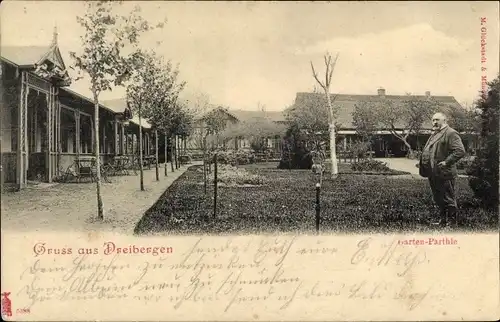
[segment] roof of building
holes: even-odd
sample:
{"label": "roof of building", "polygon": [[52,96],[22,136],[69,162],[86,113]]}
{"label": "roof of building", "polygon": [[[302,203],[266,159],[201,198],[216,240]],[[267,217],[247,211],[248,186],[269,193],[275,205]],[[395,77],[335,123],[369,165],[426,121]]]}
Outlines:
{"label": "roof of building", "polygon": [[[106,107],[116,113],[123,113],[125,110],[127,106],[126,99],[124,98],[120,98],[118,99],[102,100],[101,103]],[[137,116],[133,116],[131,120],[130,121],[138,125],[140,124],[145,128],[151,128],[151,124],[142,118],[140,123],[139,124],[139,119]]]}
{"label": "roof of building", "polygon": [[24,66],[33,65],[37,63],[51,50],[51,46],[2,46],[0,49],[0,56],[5,59],[19,66]]}
{"label": "roof of building", "polygon": [[252,110],[229,109],[228,112],[232,114],[236,118],[240,121],[248,121],[252,119],[259,118],[266,118],[272,121],[278,122],[286,120],[283,111],[250,111]]}
{"label": "roof of building", "polygon": [[[18,66],[32,66],[40,62],[42,59],[47,58],[51,59],[55,62],[59,62],[64,68],[64,64],[57,44],[48,46],[4,46],[0,47],[0,57],[9,62]],[[122,97],[121,99],[107,100],[100,102],[101,107],[116,113],[123,113],[126,107],[126,101]],[[62,90],[70,94],[78,97],[92,103],[93,100],[78,92],[73,89],[67,87],[63,87]],[[130,121],[138,125],[140,124],[145,128],[151,128],[151,125],[147,121],[143,120],[139,121],[138,117],[133,117]]]}
{"label": "roof of building", "polygon": [[[356,103],[363,102],[375,102],[379,101],[383,98],[378,95],[366,95],[344,94],[331,94],[334,106],[339,107],[337,114],[337,122],[345,129],[354,128],[352,114],[355,109]],[[326,105],[326,99],[323,93],[318,93],[298,92],[297,94],[294,106],[319,105]],[[434,100],[445,105],[460,106],[460,105],[453,96],[431,96]],[[393,102],[394,103],[402,103],[408,99],[408,95],[384,95],[384,98]],[[428,99],[428,95],[412,95],[413,98],[425,100]],[[423,126],[424,128],[431,127],[430,118],[429,114],[429,121],[424,122]],[[403,128],[403,124],[397,124],[397,128]]]}

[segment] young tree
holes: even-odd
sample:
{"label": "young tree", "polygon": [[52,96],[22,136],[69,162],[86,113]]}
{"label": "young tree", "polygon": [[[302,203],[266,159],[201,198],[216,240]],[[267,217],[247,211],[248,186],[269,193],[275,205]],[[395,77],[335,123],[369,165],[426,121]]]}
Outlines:
{"label": "young tree", "polygon": [[356,128],[356,132],[362,139],[364,143],[370,142],[378,129],[378,120],[376,111],[368,102],[364,101],[356,104],[352,113],[353,120],[353,124]]}
{"label": "young tree", "polygon": [[127,104],[133,114],[138,116],[139,122],[139,154],[140,186],[141,191],[144,191],[143,151],[142,118],[143,120],[143,109],[152,103],[155,93],[153,93],[155,77],[158,73],[153,56],[140,50],[135,57],[132,75],[126,91]]}
{"label": "young tree", "polygon": [[[283,143],[286,148],[283,152],[282,156],[287,157],[293,155],[293,162],[282,162],[281,167],[287,166],[287,164],[293,168],[307,168],[310,162],[307,150],[307,146],[316,147],[309,152],[315,153],[313,150],[318,150],[318,140],[321,140],[321,146],[324,146],[324,142],[329,141],[330,137],[329,124],[329,115],[330,111],[326,107],[327,101],[322,93],[314,93],[320,95],[321,99],[311,99],[305,104],[293,105],[286,110],[286,119],[290,125],[288,129],[287,133],[300,133],[301,140],[297,140],[297,135],[287,135]],[[333,112],[334,120],[338,112],[338,106],[335,106]],[[341,123],[334,121],[334,128],[341,128]],[[306,154],[301,156],[301,152]]]}
{"label": "young tree", "polygon": [[177,168],[179,167],[178,163],[177,146],[177,137],[186,137],[193,131],[194,115],[193,111],[189,107],[187,103],[183,101],[179,100],[174,100],[174,109],[171,118],[169,132],[174,143],[172,145],[172,166],[175,159],[176,167]]}
{"label": "young tree", "polygon": [[325,67],[326,67],[325,74],[325,81],[323,82],[320,81],[314,67],[313,63],[311,61],[311,67],[314,78],[323,90],[326,98],[328,111],[328,117],[330,136],[330,154],[332,166],[332,170],[331,175],[333,179],[338,173],[338,168],[336,154],[335,129],[335,112],[331,96],[330,95],[330,89],[331,81],[334,69],[339,55],[337,54],[333,61],[331,56],[328,52],[324,57]]}
{"label": "young tree", "polygon": [[[165,177],[167,174],[167,145],[171,130],[173,126],[174,115],[178,113],[176,104],[180,93],[185,86],[186,82],[178,82],[179,69],[177,65],[174,69],[170,61],[164,62],[161,57],[156,57],[157,71],[154,81],[151,87],[153,94],[150,104],[147,104],[142,114],[154,128],[165,136]],[[155,168],[158,174],[158,161]],[[158,155],[155,157],[158,159]]]}
{"label": "young tree", "polygon": [[[143,118],[147,119],[150,124],[156,129],[165,130],[172,123],[164,117],[168,116],[172,119],[169,109],[169,105],[176,101],[179,92],[185,84],[176,84],[178,69],[173,70],[170,62],[164,64],[161,58],[150,52],[140,51],[135,57],[135,67],[127,88],[127,99],[133,111],[136,111],[141,124]],[[140,189],[144,191],[142,148],[142,129],[140,126],[139,136]],[[156,171],[158,174],[158,165],[156,162]]]}
{"label": "young tree", "polygon": [[409,95],[402,103],[398,103],[391,100],[385,99],[377,103],[373,103],[373,107],[376,111],[377,119],[383,128],[387,129],[390,133],[403,142],[408,149],[410,155],[414,154],[412,148],[408,141],[408,137],[412,134],[418,135],[421,131],[423,123],[427,120],[437,111],[441,104],[432,98],[424,99],[425,100]]}
{"label": "young tree", "polygon": [[[121,16],[113,13],[113,8],[120,3],[100,1],[98,2],[90,1],[84,3],[87,7],[85,13],[77,18],[78,23],[84,28],[84,34],[81,38],[83,53],[69,52],[78,71],[87,74],[90,79],[90,89],[92,93],[95,109],[95,133],[99,133],[99,98],[102,91],[111,90],[113,86],[120,86],[130,75],[130,70],[140,35],[152,27],[138,15],[141,8],[137,7],[127,16]],[[103,204],[101,194],[100,160],[99,145],[99,135],[94,135],[94,150],[96,162],[96,188],[98,212],[98,219],[104,220]],[[129,50],[129,54],[124,53]]]}
{"label": "young tree", "polygon": [[220,134],[221,138],[226,141],[237,138],[242,137],[249,139],[250,145],[255,151],[260,152],[264,151],[267,147],[266,139],[280,135],[281,136],[286,131],[286,127],[282,124],[277,123],[265,117],[257,117],[249,120],[239,122],[235,124],[227,126]]}

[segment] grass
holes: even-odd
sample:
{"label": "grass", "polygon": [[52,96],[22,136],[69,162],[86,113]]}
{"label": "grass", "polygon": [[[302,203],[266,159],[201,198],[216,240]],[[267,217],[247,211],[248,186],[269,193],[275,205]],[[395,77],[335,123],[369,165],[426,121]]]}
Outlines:
{"label": "grass", "polygon": [[[338,162],[338,170],[340,174],[355,174],[378,175],[394,175],[411,174],[408,172],[401,171],[390,169],[385,172],[369,172],[367,171],[363,172],[353,171],[351,168],[351,163],[346,163]],[[270,170],[274,169],[279,172],[284,171],[291,171],[284,169],[277,169],[279,162],[263,162],[259,163],[256,163],[244,165],[240,166],[240,167],[251,170],[258,169],[263,169]],[[304,170],[291,170],[294,171],[300,171],[311,172],[311,170],[308,169]]]}
{"label": "grass", "polygon": [[[246,167],[248,171],[262,176],[265,180],[263,185],[250,187],[226,187],[222,186],[218,188],[217,215],[213,218],[213,189],[211,185],[205,197],[203,190],[203,176],[196,166],[189,169],[179,178],[145,214],[134,229],[136,234],[160,233],[165,234],[231,234],[254,233],[311,233],[315,231],[315,185],[317,178],[309,171],[268,169],[254,165]],[[321,193],[321,231],[332,232],[376,232],[425,231],[429,229],[429,214],[435,213],[427,181],[393,176],[376,176],[341,174],[337,179],[324,181]],[[496,214],[489,213],[475,206],[470,189],[465,178],[458,178],[457,189],[460,211],[465,220],[465,230],[475,229],[486,230],[495,229],[497,224],[490,218],[496,218]]]}

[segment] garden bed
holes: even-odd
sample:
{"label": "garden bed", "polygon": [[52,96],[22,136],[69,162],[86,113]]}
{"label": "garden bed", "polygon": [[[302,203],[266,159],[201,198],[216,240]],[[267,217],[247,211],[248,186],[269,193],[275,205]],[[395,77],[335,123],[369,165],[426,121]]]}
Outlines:
{"label": "garden bed", "polygon": [[[351,163],[338,163],[339,174],[353,174],[376,175],[406,175],[410,174],[409,172],[401,171],[390,169],[386,171],[355,171],[351,169]],[[243,165],[237,166],[250,170],[261,169],[265,169],[266,171],[287,172],[294,171],[303,172],[312,172],[311,169],[277,169],[279,162],[265,162],[263,163],[259,163]]]}
{"label": "garden bed", "polygon": [[[267,178],[262,186],[246,187],[234,187],[222,186],[218,188],[217,216],[213,219],[213,188],[210,183],[207,195],[203,193],[203,175],[196,166],[191,168],[179,178],[145,214],[135,228],[136,234],[160,233],[165,234],[231,234],[254,233],[313,233],[315,225],[315,186],[317,178],[309,171],[298,171],[258,169],[248,170]],[[331,232],[370,232],[425,231],[429,229],[428,222],[430,211],[434,208],[427,180],[402,179],[395,181],[383,176],[372,176],[340,174],[336,180],[324,180],[321,195],[321,230]],[[497,216],[474,207],[472,199],[472,193],[465,178],[458,178],[457,185],[459,207],[469,229],[496,229],[497,222],[489,219]]]}

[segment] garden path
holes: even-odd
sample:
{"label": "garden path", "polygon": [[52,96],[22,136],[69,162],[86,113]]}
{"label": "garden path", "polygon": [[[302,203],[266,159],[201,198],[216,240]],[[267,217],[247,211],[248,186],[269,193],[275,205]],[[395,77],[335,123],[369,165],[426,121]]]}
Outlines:
{"label": "garden path", "polygon": [[[380,158],[376,160],[378,160],[386,163],[389,168],[396,170],[408,172],[411,174],[411,177],[415,178],[426,179],[419,175],[419,169],[415,165],[418,164],[418,160],[414,160],[406,158]],[[467,177],[467,175],[459,174],[458,177]],[[410,177],[410,175],[403,175],[406,177]],[[398,177],[400,176],[395,176]]]}
{"label": "garden path", "polygon": [[414,160],[406,158],[378,158],[379,161],[386,163],[388,167],[394,170],[409,172],[411,175],[420,177],[419,174],[419,169],[415,166],[418,162],[418,160]]}
{"label": "garden path", "polygon": [[51,232],[58,231],[62,232],[77,231],[81,232],[102,231],[117,233],[132,234],[136,224],[141,218],[146,210],[150,208],[173,182],[191,165],[183,166],[172,173],[169,164],[167,177],[165,177],[163,167],[160,168],[160,180],[156,181],[155,169],[144,170],[144,179],[145,191],[140,191],[139,184],[139,176],[116,176],[110,177],[112,183],[103,183],[101,188],[104,207],[104,222],[99,222],[95,220],[97,213],[97,204],[95,188],[95,183],[63,183],[31,186],[19,192],[6,192],[2,194],[1,211],[1,217],[2,231],[30,231]]}

